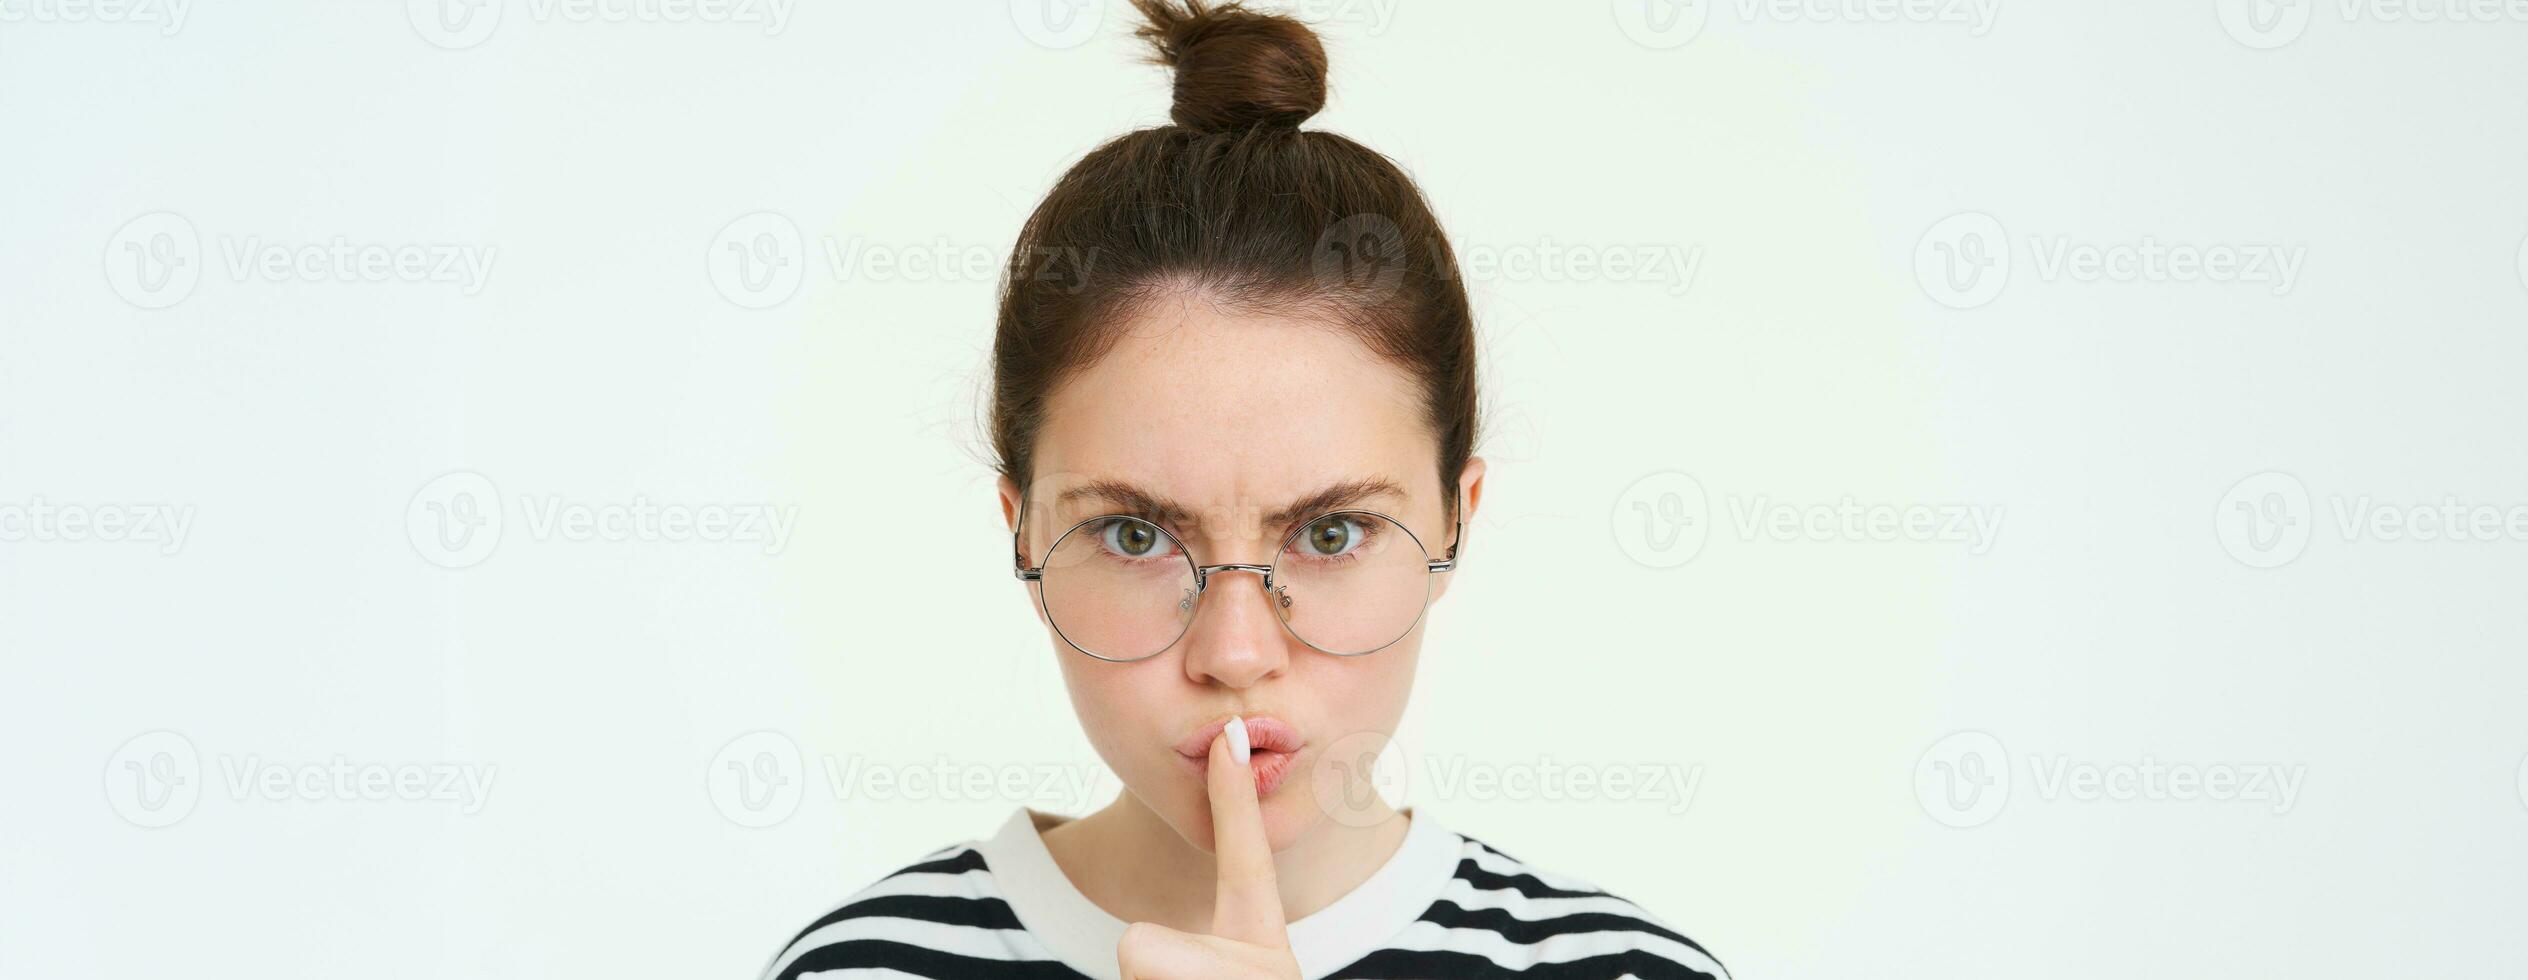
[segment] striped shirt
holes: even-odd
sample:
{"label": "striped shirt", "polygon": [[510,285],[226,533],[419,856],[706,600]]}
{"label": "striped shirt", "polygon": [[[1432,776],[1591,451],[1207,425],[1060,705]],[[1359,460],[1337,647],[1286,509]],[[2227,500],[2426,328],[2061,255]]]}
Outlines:
{"label": "striped shirt", "polygon": [[[1330,906],[1288,924],[1292,950],[1306,978],[1614,978],[1726,980],[1728,974],[1708,951],[1637,906],[1582,881],[1537,870],[1475,839],[1451,832],[1412,809],[1404,845],[1366,881]],[[809,924],[766,966],[764,980],[799,978],[1115,978],[1115,950],[1126,925],[1073,889],[1042,843],[1041,832],[1064,819],[1021,808],[992,838],[950,846],[884,877]]]}

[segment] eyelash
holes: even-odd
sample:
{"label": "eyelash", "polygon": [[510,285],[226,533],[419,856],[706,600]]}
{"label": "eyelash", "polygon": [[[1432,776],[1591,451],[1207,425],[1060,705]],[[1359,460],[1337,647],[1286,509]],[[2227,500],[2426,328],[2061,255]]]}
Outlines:
{"label": "eyelash", "polygon": [[[1331,556],[1307,555],[1308,560],[1314,563],[1340,565],[1359,561],[1361,552],[1368,547],[1383,531],[1375,521],[1357,519],[1348,517],[1336,517],[1355,530],[1356,536],[1344,553]],[[1296,543],[1302,538],[1295,535],[1292,540]],[[1313,522],[1302,528],[1314,526]]]}
{"label": "eyelash", "polygon": [[[1359,553],[1382,533],[1376,522],[1337,517],[1356,530],[1357,538],[1344,553],[1337,555],[1307,555],[1308,560],[1322,564],[1346,564],[1359,561]],[[1105,534],[1119,524],[1122,518],[1132,518],[1167,529],[1170,535],[1181,534],[1181,529],[1169,527],[1158,515],[1141,512],[1112,515],[1101,519],[1086,530],[1095,535],[1102,549]],[[1105,548],[1109,557],[1128,562],[1165,561],[1174,559],[1174,554],[1163,556],[1130,556]],[[1295,545],[1301,540],[1300,536],[1291,533],[1290,539]],[[1313,521],[1301,527],[1314,526]]]}

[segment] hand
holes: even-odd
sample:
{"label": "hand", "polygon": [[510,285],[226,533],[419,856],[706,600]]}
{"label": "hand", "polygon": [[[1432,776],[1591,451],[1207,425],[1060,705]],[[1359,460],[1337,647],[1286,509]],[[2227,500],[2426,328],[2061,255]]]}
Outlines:
{"label": "hand", "polygon": [[1147,922],[1131,923],[1116,950],[1123,980],[1213,980],[1220,977],[1248,980],[1300,980],[1299,967],[1288,945],[1287,924],[1283,916],[1270,844],[1265,832],[1250,765],[1233,758],[1225,731],[1210,745],[1207,775],[1217,870],[1215,909],[1211,935],[1188,933]]}

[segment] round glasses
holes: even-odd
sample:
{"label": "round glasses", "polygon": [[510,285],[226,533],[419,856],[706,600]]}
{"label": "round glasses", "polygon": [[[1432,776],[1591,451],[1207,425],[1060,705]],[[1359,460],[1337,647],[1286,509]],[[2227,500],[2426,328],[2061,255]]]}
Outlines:
{"label": "round glasses", "polygon": [[1017,578],[1036,582],[1040,605],[1057,634],[1074,649],[1100,660],[1131,663],[1167,651],[1190,627],[1199,599],[1216,572],[1248,572],[1261,575],[1267,598],[1284,628],[1304,645],[1332,655],[1357,656],[1381,650],[1406,636],[1418,623],[1428,605],[1434,575],[1453,569],[1458,545],[1451,543],[1449,558],[1431,560],[1417,537],[1395,519],[1363,509],[1328,512],[1296,526],[1285,536],[1272,565],[1238,564],[1197,565],[1179,539],[1156,523],[1126,515],[1093,516],[1074,525],[1057,538],[1040,566],[1027,568],[1023,553],[1017,555]]}

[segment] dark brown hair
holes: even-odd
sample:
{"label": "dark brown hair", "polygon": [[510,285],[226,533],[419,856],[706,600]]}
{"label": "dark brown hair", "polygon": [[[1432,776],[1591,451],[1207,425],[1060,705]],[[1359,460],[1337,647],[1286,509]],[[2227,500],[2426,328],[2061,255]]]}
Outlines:
{"label": "dark brown hair", "polygon": [[1034,479],[1034,446],[1048,397],[1066,374],[1104,355],[1139,304],[1172,293],[1191,291],[1226,309],[1311,315],[1347,328],[1369,351],[1408,370],[1422,388],[1425,421],[1438,436],[1440,492],[1449,518],[1457,517],[1456,481],[1473,451],[1477,426],[1476,346],[1467,298],[1444,235],[1415,184],[1389,159],[1341,135],[1299,129],[1325,102],[1327,60],[1314,32],[1295,20],[1201,0],[1132,0],[1147,22],[1138,32],[1175,73],[1172,124],[1131,132],[1094,149],[1061,177],[1022,228],[1002,290],[994,348],[990,432],[1000,471],[1023,489]]}

